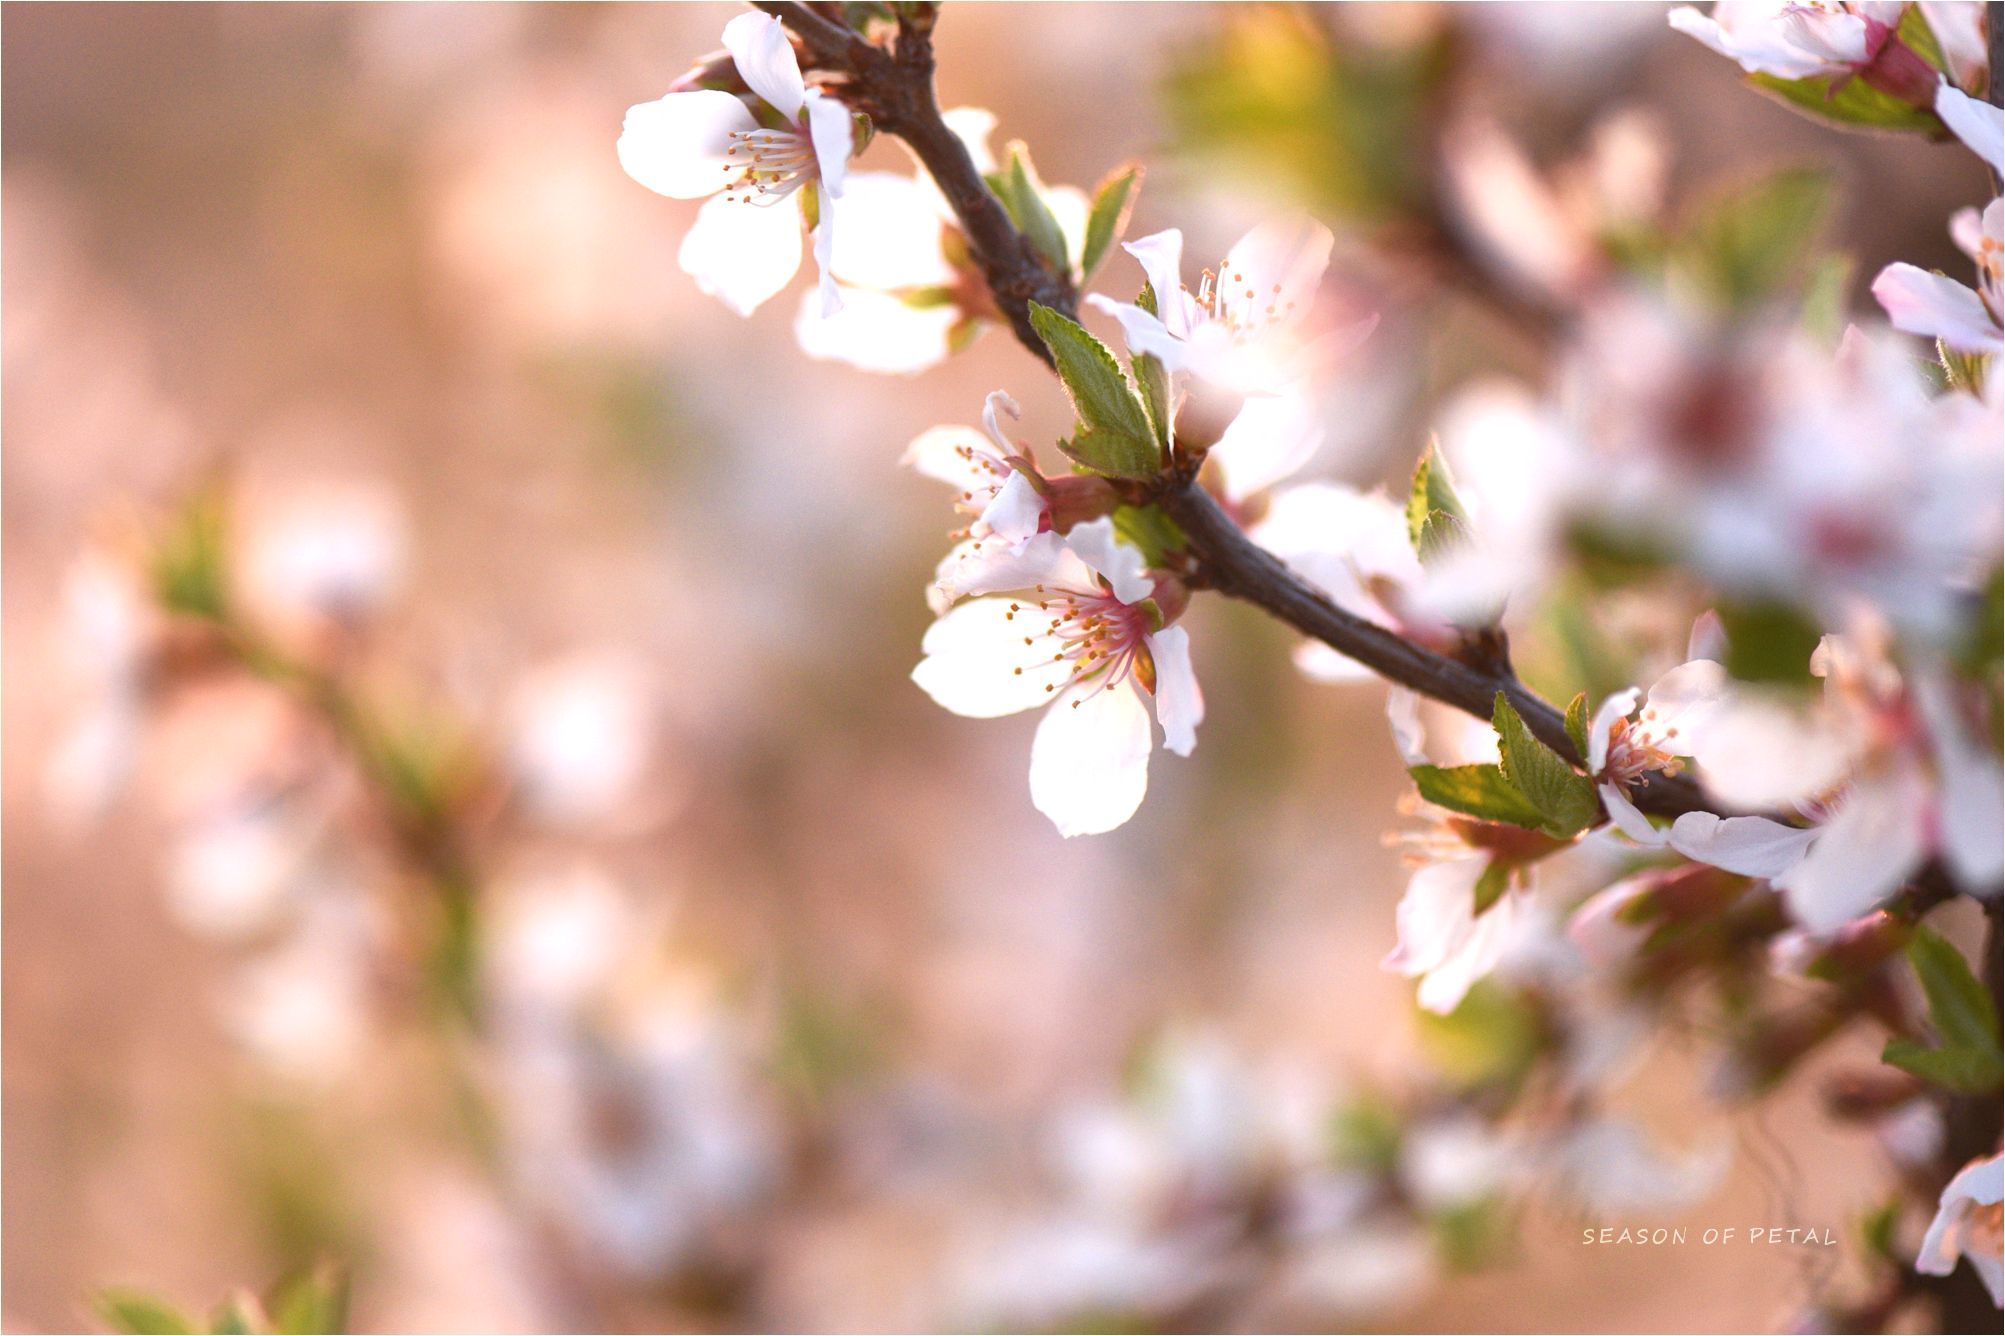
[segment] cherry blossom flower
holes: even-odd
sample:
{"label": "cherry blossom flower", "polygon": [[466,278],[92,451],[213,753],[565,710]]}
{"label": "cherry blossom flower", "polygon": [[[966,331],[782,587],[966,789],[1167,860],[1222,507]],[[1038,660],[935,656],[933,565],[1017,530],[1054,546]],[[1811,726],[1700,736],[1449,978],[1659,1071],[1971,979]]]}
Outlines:
{"label": "cherry blossom flower", "polygon": [[[1322,591],[1341,608],[1389,629],[1425,638],[1423,632],[1439,623],[1414,605],[1426,577],[1410,542],[1404,509],[1380,492],[1361,492],[1341,484],[1312,481],[1278,492],[1249,535]],[[1319,641],[1306,641],[1296,649],[1295,664],[1311,679],[1330,683],[1374,680],[1370,670]]]}
{"label": "cherry blossom flower", "polygon": [[1977,289],[1902,261],[1888,265],[1876,279],[1871,290],[1897,329],[1942,340],[1948,346],[1967,353],[1990,354],[2005,352],[2005,328],[2001,328],[2001,312],[2005,312],[2005,234],[2005,199],[1994,199],[1981,216],[1973,209],[1962,210],[1951,219],[1951,233],[1960,248],[1973,259],[1978,275]]}
{"label": "cherry blossom flower", "polygon": [[[1398,944],[1383,962],[1384,968],[1421,979],[1417,999],[1424,1010],[1452,1013],[1475,983],[1495,970],[1521,935],[1536,929],[1538,916],[1530,899],[1534,863],[1566,846],[1535,831],[1426,808],[1427,828],[1397,838],[1415,868],[1396,912]],[[1396,744],[1408,765],[1496,764],[1496,734],[1481,722],[1442,707],[1424,707],[1415,692],[1395,687],[1388,694],[1387,710]],[[1478,903],[1479,891],[1492,884],[1487,905]]]}
{"label": "cherry blossom flower", "polygon": [[1186,757],[1194,747],[1204,703],[1191,667],[1187,631],[1170,623],[1188,598],[1175,584],[1151,579],[1140,552],[1116,538],[1110,518],[1075,525],[1064,537],[1047,532],[1030,539],[1015,557],[987,569],[983,591],[1010,589],[1016,596],[975,597],[952,608],[934,623],[921,643],[925,655],[912,677],[941,706],[967,717],[988,719],[1048,704],[1033,745],[1030,772],[1032,802],[1067,836],[1106,832],[1128,821],[1144,797],[1152,738],[1148,705],[1152,701],[1168,750]]}
{"label": "cherry blossom flower", "polygon": [[[1727,704],[1717,717],[1700,760],[1709,787],[1754,805],[1794,804],[1814,819],[1802,857],[1774,878],[1794,918],[1813,935],[1827,936],[1884,901],[1929,857],[1941,855],[1957,883],[1974,892],[1988,893],[2005,867],[2005,782],[1996,753],[1970,731],[1948,678],[1936,668],[1912,668],[1904,675],[1887,656],[1884,627],[1867,618],[1846,635],[1825,636],[1812,660],[1812,671],[1826,679],[1823,700],[1814,712],[1788,711],[1760,702]],[[1779,857],[1786,841],[1804,838],[1805,833],[1767,822]],[[1750,826],[1749,845],[1759,848],[1759,828]]]}
{"label": "cherry blossom flower", "polygon": [[1936,1215],[1929,1226],[1917,1256],[1916,1270],[1922,1274],[1947,1276],[1954,1271],[1959,1258],[1967,1259],[1997,1304],[2005,1308],[2005,1232],[2001,1232],[2001,1199],[2005,1199],[2005,1159],[1996,1154],[1967,1164],[1943,1189]]}
{"label": "cherry blossom flower", "polygon": [[1726,817],[1704,812],[1682,813],[1666,831],[1653,826],[1628,797],[1628,790],[1647,774],[1677,775],[1686,755],[1704,754],[1710,725],[1728,705],[1729,682],[1723,666],[1710,660],[1694,659],[1668,672],[1645,694],[1631,687],[1604,700],[1589,725],[1587,767],[1614,826],[1645,847],[1666,845],[1690,859],[1744,875],[1777,878],[1799,862],[1815,832],[1756,817]]}
{"label": "cherry blossom flower", "polygon": [[[640,185],[674,199],[710,197],[679,250],[678,261],[705,292],[718,297],[743,316],[785,287],[800,264],[800,223],[808,221],[813,231],[823,315],[834,314],[843,302],[829,263],[836,234],[835,201],[843,195],[854,135],[850,111],[829,95],[805,85],[788,36],[779,21],[764,13],[745,13],[725,24],[723,39],[741,78],[760,101],[759,109],[718,88],[681,91],[629,108],[617,148],[621,165]],[[781,205],[796,196],[807,201],[801,212]]]}
{"label": "cherry blossom flower", "polygon": [[1841,3],[1817,0],[1720,0],[1707,15],[1687,5],[1669,13],[1670,27],[1691,36],[1740,64],[1744,69],[1785,79],[1857,75],[1881,56],[1891,41],[1906,6],[1905,0],[1851,0]]}
{"label": "cherry blossom flower", "polygon": [[986,398],[983,417],[984,433],[960,426],[939,426],[924,432],[909,445],[901,461],[923,475],[948,484],[956,490],[955,509],[970,521],[938,568],[927,598],[934,612],[943,613],[959,596],[994,590],[990,569],[1000,570],[1002,579],[1013,579],[1013,564],[1033,537],[1050,527],[1050,502],[1028,447],[1012,442],[1003,431],[999,415],[1019,416],[1018,404],[1005,392],[997,389]]}
{"label": "cherry blossom flower", "polygon": [[507,705],[509,728],[506,758],[516,797],[532,815],[554,824],[580,824],[615,816],[634,797],[654,758],[652,742],[659,720],[641,666],[611,653],[587,653],[570,656],[536,668],[515,685]]}
{"label": "cherry blossom flower", "polygon": [[1188,372],[1226,391],[1242,394],[1275,394],[1318,365],[1357,346],[1376,326],[1376,316],[1308,343],[1302,331],[1335,241],[1329,229],[1310,219],[1296,218],[1264,222],[1231,247],[1216,271],[1205,269],[1194,292],[1182,280],[1183,235],[1173,228],[1122,244],[1147,274],[1157,308],[1155,313],[1096,294],[1087,303],[1119,321],[1131,352],[1157,357],[1172,374]]}
{"label": "cherry blossom flower", "polygon": [[242,546],[239,563],[247,605],[271,628],[308,634],[321,627],[349,627],[376,612],[394,593],[405,571],[408,529],[400,505],[390,489],[366,480],[316,479],[275,489],[253,491],[241,506]]}

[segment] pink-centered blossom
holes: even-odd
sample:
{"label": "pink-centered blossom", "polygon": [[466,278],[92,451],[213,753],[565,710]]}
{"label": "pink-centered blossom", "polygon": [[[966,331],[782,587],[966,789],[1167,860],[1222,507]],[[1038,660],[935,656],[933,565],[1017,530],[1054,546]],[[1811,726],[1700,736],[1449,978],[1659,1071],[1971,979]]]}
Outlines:
{"label": "pink-centered blossom", "polygon": [[1131,352],[1156,357],[1171,374],[1189,373],[1225,391],[1241,394],[1275,394],[1323,361],[1357,346],[1376,324],[1376,316],[1317,340],[1305,339],[1305,324],[1335,242],[1330,229],[1305,217],[1264,222],[1234,244],[1216,270],[1203,269],[1194,289],[1182,280],[1183,235],[1173,228],[1122,245],[1142,266],[1154,295],[1155,313],[1096,294],[1087,303],[1118,320]]}
{"label": "pink-centered blossom", "polygon": [[[679,250],[678,261],[703,289],[743,315],[749,313],[788,284],[800,262],[802,221],[811,220],[824,316],[840,311],[842,300],[830,263],[836,232],[836,200],[842,196],[854,139],[851,112],[834,98],[805,84],[788,36],[779,21],[764,13],[745,13],[725,24],[723,39],[741,78],[758,100],[758,106],[717,88],[681,91],[629,108],[617,149],[622,167],[641,185],[673,199],[710,197]],[[805,215],[789,203],[805,197],[813,202]]]}
{"label": "pink-centered blossom", "polygon": [[1948,1184],[1941,1195],[1937,1213],[1928,1228],[1916,1259],[1916,1271],[1930,1275],[1950,1275],[1960,1259],[1967,1260],[1986,1286],[1995,1304],[2005,1307],[2005,1229],[2001,1229],[2001,1200],[2005,1200],[2005,1157],[1997,1154],[1970,1162]]}
{"label": "pink-centered blossom", "polygon": [[1117,539],[1110,518],[1075,525],[1064,537],[1050,531],[1033,536],[1009,562],[989,569],[986,586],[1013,594],[971,598],[946,611],[927,632],[913,680],[940,705],[965,717],[990,718],[1047,706],[1032,747],[1030,782],[1032,801],[1067,836],[1106,832],[1128,821],[1143,800],[1152,745],[1151,703],[1169,751],[1187,756],[1194,747],[1204,702],[1190,663],[1188,632],[1167,622],[1182,610],[1182,590],[1152,578],[1139,551]]}
{"label": "pink-centered blossom", "polygon": [[1852,0],[1846,4],[1822,0],[1720,0],[1708,14],[1686,5],[1668,14],[1670,26],[1737,62],[1746,70],[1786,79],[1853,75],[1868,66],[1888,43],[1907,6],[1905,0]]}
{"label": "pink-centered blossom", "polygon": [[1002,428],[1000,415],[1017,418],[1019,407],[1007,393],[997,390],[988,395],[983,412],[983,432],[960,426],[937,426],[921,434],[908,447],[901,461],[925,476],[946,483],[955,490],[954,508],[969,521],[938,568],[927,597],[931,608],[941,614],[960,596],[996,590],[990,572],[997,569],[1005,579],[1014,579],[1012,564],[1039,530],[1049,529],[1050,504],[1028,448],[1011,441]]}

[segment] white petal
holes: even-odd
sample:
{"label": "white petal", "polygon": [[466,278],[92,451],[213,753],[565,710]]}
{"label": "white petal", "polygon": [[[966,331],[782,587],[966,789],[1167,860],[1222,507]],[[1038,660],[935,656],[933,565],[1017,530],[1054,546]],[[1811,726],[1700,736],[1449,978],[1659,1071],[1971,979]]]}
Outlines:
{"label": "white petal", "polygon": [[985,490],[997,481],[994,475],[977,462],[993,453],[991,440],[972,428],[956,425],[942,425],[928,429],[910,443],[899,461],[926,477],[948,484],[958,492]]}
{"label": "white petal", "polygon": [[1962,351],[1984,354],[2005,351],[2005,338],[1976,290],[1943,275],[1927,272],[1903,261],[1888,265],[1873,282],[1872,292],[1896,328],[1915,334],[1937,338]]}
{"label": "white petal", "polygon": [[706,201],[678,250],[678,265],[693,278],[701,291],[716,297],[741,316],[747,316],[788,284],[799,267],[801,248],[801,216],[796,206],[788,200],[766,207],[719,197]]}
{"label": "white petal", "polygon": [[1982,77],[1989,68],[1983,5],[1964,0],[1921,0],[1918,6],[1943,54],[1950,78],[1962,88],[1982,87]]}
{"label": "white petal", "polygon": [[1218,278],[1222,302],[1229,307],[1249,306],[1258,312],[1273,307],[1284,322],[1291,310],[1297,319],[1308,311],[1326,269],[1334,241],[1331,229],[1305,215],[1265,221],[1246,234],[1227,253]]}
{"label": "white petal", "polygon": [[813,250],[817,266],[821,313],[824,318],[835,315],[843,309],[844,300],[830,263],[836,231],[835,201],[833,196],[824,191],[817,196],[818,218],[813,231]]}
{"label": "white petal", "polygon": [[[1034,585],[1079,590],[1096,586],[1090,570],[1064,546],[1061,536],[1047,531],[1023,543],[1019,549],[996,538],[963,544],[956,552],[966,550],[966,558],[948,585],[957,594],[974,595],[1031,589]],[[947,567],[942,563],[942,580]]]}
{"label": "white petal", "polygon": [[1619,785],[1603,783],[1597,787],[1612,823],[1632,840],[1647,847],[1660,847],[1666,840],[1666,834],[1651,824],[1648,819],[1628,798]]}
{"label": "white petal", "polygon": [[1170,372],[1188,369],[1190,347],[1169,330],[1161,320],[1136,305],[1116,302],[1102,294],[1094,293],[1086,298],[1089,307],[1111,316],[1120,324],[1126,344],[1132,354],[1156,356]]}
{"label": "white petal", "polygon": [[732,55],[739,74],[750,89],[792,123],[800,115],[806,91],[800,69],[784,27],[778,19],[764,13],[750,12],[733,17],[723,29],[723,43]]}
{"label": "white petal", "polygon": [[616,148],[620,163],[629,176],[650,190],[674,198],[699,198],[722,190],[731,180],[726,155],[731,133],[756,130],[758,124],[742,101],[720,90],[698,90],[673,94],[628,108]]}
{"label": "white petal", "polygon": [[985,108],[968,106],[950,109],[942,113],[942,119],[951,131],[966,147],[977,170],[986,175],[997,170],[997,163],[987,141],[997,125],[997,116]]}
{"label": "white petal", "polygon": [[1927,725],[1936,763],[1941,820],[1940,849],[1962,885],[1973,890],[1989,890],[2005,869],[2005,781],[1998,759],[1968,735],[1956,712],[1946,683],[1934,673],[1915,673],[1913,688]]}
{"label": "white petal", "polygon": [[1815,828],[1801,829],[1754,816],[1723,818],[1711,813],[1693,812],[1680,815],[1672,825],[1669,840],[1671,847],[1688,858],[1741,875],[1772,880],[1781,877],[1797,865],[1819,833]]}
{"label": "white petal", "polygon": [[1949,129],[1993,170],[1999,170],[2005,157],[2005,110],[1944,83],[1938,90],[1935,101],[1935,111]]}
{"label": "white petal", "polygon": [[1926,852],[1920,813],[1927,796],[1913,776],[1883,776],[1857,785],[1819,833],[1803,860],[1778,880],[1793,916],[1813,933],[1827,933],[1869,911],[1895,892]]}
{"label": "white petal", "polygon": [[1300,393],[1249,397],[1208,455],[1218,461],[1223,471],[1227,498],[1239,502],[1295,474],[1313,457],[1323,444],[1325,433],[1315,406]]}
{"label": "white petal", "polygon": [[1149,577],[1145,560],[1139,550],[1117,539],[1111,517],[1103,517],[1074,526],[1066,535],[1066,545],[1088,566],[1105,579],[1114,596],[1123,603],[1136,604],[1152,596],[1155,582]]}
{"label": "white petal", "polygon": [[823,316],[824,296],[819,287],[804,293],[795,325],[796,340],[807,355],[818,360],[833,360],[879,374],[911,375],[944,362],[951,350],[951,334],[960,314],[949,306],[915,307],[893,295],[866,289],[845,289],[841,311]]}
{"label": "white petal", "polygon": [[1319,642],[1305,641],[1297,646],[1291,656],[1296,669],[1313,682],[1329,685],[1343,685],[1379,680],[1376,673],[1365,665]]}
{"label": "white petal", "polygon": [[1641,694],[1637,688],[1629,688],[1607,697],[1591,719],[1588,731],[1588,770],[1591,775],[1598,775],[1606,762],[1609,736],[1616,723],[1633,713]]}
{"label": "white petal", "polygon": [[1019,544],[1035,536],[1039,531],[1047,506],[1045,497],[1020,469],[1012,469],[993,501],[982,513],[980,519],[1001,543]]}
{"label": "white petal", "polygon": [[941,252],[942,223],[931,191],[915,178],[884,172],[860,172],[849,175],[842,198],[843,225],[833,244],[831,266],[840,281],[851,286],[878,289],[941,286],[953,281],[954,273]]}
{"label": "white petal", "polygon": [[989,718],[1010,714],[1052,701],[1055,689],[1069,677],[1068,666],[1054,661],[1051,640],[1033,633],[1029,646],[1024,643],[1032,617],[1020,612],[1012,615],[1012,601],[1005,598],[977,598],[954,607],[930,627],[921,643],[925,657],[914,669],[911,678],[941,706],[964,717]]}
{"label": "white petal", "polygon": [[1413,872],[1396,911],[1397,946],[1384,962],[1386,967],[1412,976],[1426,973],[1447,961],[1465,940],[1474,916],[1474,889],[1489,864],[1487,857],[1471,856],[1427,864]]}
{"label": "white petal", "polygon": [[1410,766],[1428,763],[1423,747],[1425,735],[1420,714],[1422,697],[1410,688],[1394,685],[1387,688],[1386,713],[1395,746],[1404,763]]}
{"label": "white petal", "polygon": [[1166,749],[1180,756],[1189,756],[1195,745],[1195,731],[1205,715],[1203,697],[1191,663],[1188,632],[1182,626],[1172,626],[1147,637],[1156,672],[1155,709],[1158,722],[1163,729]]}
{"label": "white petal", "polygon": [[1190,331],[1188,321],[1184,319],[1186,295],[1181,277],[1183,238],[1180,229],[1171,228],[1123,244],[1123,249],[1139,262],[1155,295],[1159,313],[1165,325],[1174,336],[1182,337]]}
{"label": "white petal", "polygon": [[847,167],[854,145],[854,137],[851,113],[845,105],[833,98],[817,91],[809,94],[806,100],[808,127],[817,162],[821,187],[824,195],[840,197],[845,194]]}
{"label": "white petal", "polygon": [[1124,824],[1138,808],[1145,794],[1152,735],[1147,708],[1128,684],[1104,690],[1078,689],[1062,694],[1041,720],[1033,744],[1030,769],[1030,789],[1034,806],[1052,820],[1063,836],[1103,833]]}

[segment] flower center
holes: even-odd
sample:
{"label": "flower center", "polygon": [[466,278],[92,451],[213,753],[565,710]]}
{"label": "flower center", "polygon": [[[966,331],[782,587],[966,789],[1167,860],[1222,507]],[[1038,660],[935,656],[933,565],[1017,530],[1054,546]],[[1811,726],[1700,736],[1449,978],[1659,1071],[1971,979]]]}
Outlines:
{"label": "flower center", "polygon": [[[1045,684],[1047,694],[1090,682],[1091,689],[1080,693],[1071,703],[1074,709],[1090,696],[1126,681],[1132,674],[1146,691],[1155,692],[1155,666],[1145,638],[1151,626],[1141,607],[1125,604],[1105,589],[1086,592],[1038,585],[1032,590],[1037,599],[1011,603],[1006,618],[1013,621],[1021,616],[1028,624],[1046,618],[1044,630],[1023,636],[1025,647],[1036,647],[1040,640],[1056,646],[1048,662],[1068,665],[1064,681]],[[1039,660],[1013,670],[1020,676],[1027,667],[1041,667]]]}
{"label": "flower center", "polygon": [[793,129],[760,129],[730,132],[724,172],[733,176],[724,198],[763,206],[781,201],[806,181],[818,178],[818,165],[810,137]]}
{"label": "flower center", "polygon": [[1242,342],[1293,313],[1296,301],[1281,302],[1282,286],[1274,283],[1265,298],[1238,272],[1228,272],[1222,267],[1216,272],[1208,268],[1202,271],[1198,290],[1191,295],[1207,321],[1224,325],[1235,342]]}
{"label": "flower center", "polygon": [[1647,772],[1660,771],[1667,776],[1677,774],[1682,768],[1682,758],[1669,746],[1679,731],[1675,726],[1664,727],[1655,709],[1646,706],[1639,720],[1619,719],[1611,729],[1605,762],[1600,779],[1627,787]]}

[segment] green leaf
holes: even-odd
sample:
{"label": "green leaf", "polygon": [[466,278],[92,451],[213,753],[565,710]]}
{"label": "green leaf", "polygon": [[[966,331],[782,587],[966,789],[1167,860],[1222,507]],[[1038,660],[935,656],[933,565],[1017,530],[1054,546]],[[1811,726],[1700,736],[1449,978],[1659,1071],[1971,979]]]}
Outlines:
{"label": "green leaf", "polygon": [[1437,515],[1465,524],[1468,517],[1454,490],[1450,471],[1436,441],[1430,441],[1415,468],[1407,502],[1406,514],[1409,537],[1416,551],[1421,551],[1428,524]]}
{"label": "green leaf", "polygon": [[[1173,441],[1174,421],[1169,374],[1161,361],[1154,356],[1143,354],[1131,357],[1130,368],[1139,390],[1156,441],[1167,454]],[[1154,315],[1158,310],[1152,286],[1145,284],[1135,303],[1141,309]]]}
{"label": "green leaf", "polygon": [[1536,1009],[1525,997],[1490,978],[1478,981],[1452,1013],[1445,1015],[1421,1010],[1416,1016],[1416,1037],[1432,1063],[1459,1089],[1468,1091],[1483,1087],[1514,1087],[1530,1073],[1546,1041]]}
{"label": "green leaf", "polygon": [[1798,280],[1814,254],[1814,241],[1833,203],[1833,179],[1828,171],[1811,168],[1785,169],[1752,186],[1716,198],[1686,229],[1675,250],[1674,264],[1727,308],[1739,310],[1761,303]]}
{"label": "green leaf", "polygon": [[1906,951],[1923,986],[1929,1005],[1929,1023],[1949,1045],[1974,1047],[1998,1051],[2001,1035],[1990,992],[1972,971],[1962,954],[1941,935],[1924,927],[1917,929]]}
{"label": "green leaf", "polygon": [[1861,1217],[1857,1225],[1860,1243],[1866,1253],[1883,1261],[1899,1263],[1903,1260],[1899,1255],[1897,1234],[1901,1212],[1901,1198],[1894,1195],[1881,1205]]}
{"label": "green leaf", "polygon": [[94,1305],[102,1318],[117,1331],[144,1336],[184,1336],[197,1331],[197,1323],[170,1304],[138,1291],[122,1289],[106,1289],[95,1296]]}
{"label": "green leaf", "polygon": [[1808,663],[1822,635],[1819,627],[1796,608],[1783,603],[1723,603],[1717,607],[1726,639],[1725,667],[1732,676],[1743,681],[1807,686],[1811,681]]}
{"label": "green leaf", "polygon": [[1112,246],[1123,233],[1136,198],[1144,170],[1140,164],[1131,162],[1114,170],[1096,187],[1089,212],[1080,265],[1082,282],[1089,280]]}
{"label": "green leaf", "polygon": [[268,1323],[256,1296],[240,1291],[226,1300],[211,1317],[208,1330],[216,1336],[247,1336],[268,1330]]}
{"label": "green leaf", "polygon": [[1032,301],[1029,307],[1030,321],[1050,351],[1082,427],[1065,452],[1090,469],[1113,476],[1142,479],[1152,477],[1162,469],[1162,455],[1145,408],[1111,352],[1080,325],[1057,312]]}
{"label": "green leaf", "polygon": [[266,1307],[270,1314],[271,1330],[288,1336],[328,1336],[347,1331],[349,1300],[349,1277],[346,1268],[332,1262],[323,1262],[281,1280],[267,1296]]}
{"label": "green leaf", "polygon": [[1988,367],[1988,356],[1950,348],[1938,338],[1937,349],[1947,385],[1952,389],[1981,397]]}
{"label": "green leaf", "polygon": [[1851,78],[1834,91],[1834,80],[1828,76],[1789,80],[1763,73],[1749,74],[1748,83],[1810,117],[1850,127],[1895,132],[1940,133],[1942,123],[1931,113],[1871,87],[1863,79]]}
{"label": "green leaf", "polygon": [[1422,765],[1409,767],[1409,773],[1423,799],[1436,805],[1469,816],[1536,829],[1546,825],[1545,815],[1509,782],[1499,766],[1487,764],[1450,767]]}
{"label": "green leaf", "polygon": [[155,595],[168,612],[215,621],[224,620],[229,614],[229,576],[228,572],[229,518],[227,504],[220,492],[205,491],[190,499],[160,538],[154,550],[151,573]]}
{"label": "green leaf", "polygon": [[1998,1055],[1965,1048],[1930,1049],[1908,1039],[1889,1040],[1882,1053],[1882,1061],[1953,1093],[1975,1095],[1996,1091],[2001,1085],[2001,1069]]}
{"label": "green leaf", "polygon": [[1002,170],[987,179],[1019,231],[1023,232],[1054,273],[1065,274],[1071,272],[1064,233],[1045,200],[1043,186],[1032,165],[1027,147],[1020,141],[1012,141],[1006,148]]}
{"label": "green leaf", "polygon": [[1906,951],[1928,999],[1929,1023],[1942,1043],[1933,1049],[1907,1039],[1892,1039],[1883,1050],[1882,1061],[1957,1093],[1981,1094],[1996,1090],[2005,1079],[2005,1055],[2001,1055],[2000,1034],[1994,999],[1958,950],[1942,936],[1926,928],[1918,928]]}
{"label": "green leaf", "polygon": [[1112,519],[1118,537],[1141,552],[1149,567],[1165,566],[1169,554],[1185,549],[1187,541],[1182,529],[1157,505],[1139,506],[1122,505],[1113,510]]}
{"label": "green leaf", "polygon": [[1542,829],[1557,838],[1570,838],[1591,824],[1599,814],[1599,802],[1592,780],[1574,770],[1559,754],[1534,737],[1503,693],[1496,693],[1492,722],[1498,733],[1503,776],[1542,814]]}
{"label": "green leaf", "polygon": [[1577,694],[1569,704],[1565,713],[1565,727],[1578,755],[1584,763],[1589,754],[1588,734],[1589,718],[1586,692]]}
{"label": "green leaf", "polygon": [[1479,917],[1500,899],[1508,888],[1510,869],[1502,861],[1493,859],[1479,878],[1474,888],[1474,913]]}
{"label": "green leaf", "polygon": [[1909,5],[1903,14],[1896,30],[1896,39],[1907,47],[1938,72],[1946,72],[1947,63],[1937,38],[1918,5]]}
{"label": "green leaf", "polygon": [[1829,254],[1819,258],[1812,267],[1805,285],[1798,321],[1805,330],[1828,347],[1836,348],[1848,323],[1849,291],[1855,267],[1853,257],[1842,254]]}
{"label": "green leaf", "polygon": [[1343,1167],[1379,1171],[1390,1171],[1397,1167],[1403,1132],[1397,1108],[1378,1095],[1366,1094],[1340,1107],[1332,1117],[1329,1129],[1330,1157]]}

